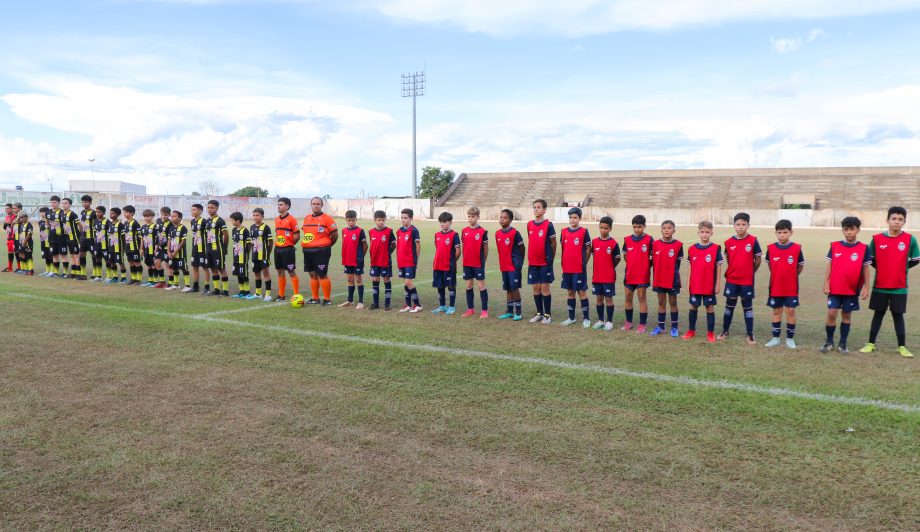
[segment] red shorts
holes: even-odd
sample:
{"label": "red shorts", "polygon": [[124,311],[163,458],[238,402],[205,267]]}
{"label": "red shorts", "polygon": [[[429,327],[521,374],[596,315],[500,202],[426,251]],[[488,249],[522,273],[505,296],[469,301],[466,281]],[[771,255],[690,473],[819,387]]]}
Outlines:
{"label": "red shorts", "polygon": [[7,247],[8,253],[13,253],[15,250],[15,241],[13,240],[7,240]]}

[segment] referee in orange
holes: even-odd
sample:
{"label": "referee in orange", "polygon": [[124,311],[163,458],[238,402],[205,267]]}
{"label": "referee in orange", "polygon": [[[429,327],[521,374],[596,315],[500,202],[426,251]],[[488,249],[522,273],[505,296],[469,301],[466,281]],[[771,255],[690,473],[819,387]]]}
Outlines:
{"label": "referee in orange", "polygon": [[[301,242],[304,260],[304,271],[308,273],[310,277],[312,298],[308,300],[307,304],[320,304],[325,307],[331,304],[331,281],[328,277],[329,264],[331,257],[331,249],[338,239],[338,232],[336,224],[333,218],[323,212],[324,202],[320,197],[313,197],[311,201],[311,213],[304,217]],[[319,299],[319,290],[322,286],[323,298],[321,302]]]}

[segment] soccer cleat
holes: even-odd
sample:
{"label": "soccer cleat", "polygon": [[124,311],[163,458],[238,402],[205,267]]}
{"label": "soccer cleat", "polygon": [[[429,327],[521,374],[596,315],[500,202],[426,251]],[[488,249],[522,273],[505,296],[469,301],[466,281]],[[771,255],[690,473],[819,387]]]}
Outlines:
{"label": "soccer cleat", "polygon": [[515,317],[516,316],[512,313],[506,313],[497,317],[497,319],[502,320],[510,319]]}
{"label": "soccer cleat", "polygon": [[323,299],[320,304],[322,306],[331,306],[332,303],[330,299]]}
{"label": "soccer cleat", "polygon": [[571,319],[567,319],[560,324],[563,326],[568,326],[573,324],[576,323],[576,320],[569,318]]}
{"label": "soccer cleat", "polygon": [[464,312],[461,316],[462,317],[470,317],[474,315],[475,313],[474,309],[468,309],[468,310]]}
{"label": "soccer cleat", "polygon": [[437,307],[431,311],[433,314],[437,314],[442,313],[446,311],[446,307],[444,306],[439,306]]}
{"label": "soccer cleat", "polygon": [[707,342],[712,343],[718,342],[715,335],[714,332],[709,331],[708,333],[707,331]]}
{"label": "soccer cleat", "polygon": [[348,307],[353,305],[354,304],[350,301],[346,301],[338,305],[338,307]]}
{"label": "soccer cleat", "polygon": [[514,321],[522,321],[523,318],[522,315],[514,315],[513,320]]}
{"label": "soccer cleat", "polygon": [[688,330],[681,338],[685,340],[689,340],[695,338],[696,334],[696,332],[692,330]]}
{"label": "soccer cleat", "polygon": [[479,317],[481,319],[485,319],[489,317],[488,311],[486,310],[482,310]]}
{"label": "soccer cleat", "polygon": [[821,354],[822,353],[826,353],[834,350],[835,346],[833,342],[826,342],[820,349]]}
{"label": "soccer cleat", "polygon": [[369,307],[368,309],[371,310],[378,310],[380,307],[380,305],[375,303],[372,303]]}
{"label": "soccer cleat", "polygon": [[241,299],[245,297],[241,294],[235,294],[229,297],[236,299]]}
{"label": "soccer cleat", "polygon": [[544,315],[544,316],[541,323],[547,325],[552,323],[552,319],[550,315]]}
{"label": "soccer cleat", "polygon": [[719,341],[723,341],[728,339],[729,335],[730,334],[726,331],[722,331],[717,337],[718,342]]}
{"label": "soccer cleat", "polygon": [[899,346],[898,348],[898,352],[902,357],[907,358],[912,358],[915,356],[905,347],[907,346]]}
{"label": "soccer cleat", "polygon": [[603,330],[606,331],[612,331],[614,327],[613,323],[611,322],[606,322],[604,325]]}
{"label": "soccer cleat", "polygon": [[756,343],[756,341],[753,335],[747,335],[746,338],[747,344],[750,345],[755,345]]}
{"label": "soccer cleat", "polygon": [[222,290],[224,291],[221,291],[220,295],[224,297],[229,297],[229,292],[226,290]]}
{"label": "soccer cleat", "polygon": [[250,293],[246,297],[245,295],[245,299],[250,300],[260,300],[262,299],[259,295]]}
{"label": "soccer cleat", "polygon": [[837,347],[837,351],[841,354],[849,354],[849,351],[847,345],[843,344],[841,344]]}
{"label": "soccer cleat", "polygon": [[543,319],[543,315],[539,313],[532,317],[529,321],[529,323],[537,323],[542,321]]}
{"label": "soccer cleat", "polygon": [[120,281],[121,284],[128,284],[128,279],[126,278],[122,278]]}
{"label": "soccer cleat", "polygon": [[307,300],[306,304],[309,305],[316,305],[320,304],[320,300],[319,299],[311,298]]}
{"label": "soccer cleat", "polygon": [[763,346],[770,348],[775,347],[780,345],[781,341],[779,337],[774,337]]}
{"label": "soccer cleat", "polygon": [[188,293],[193,291],[193,288],[189,286],[185,286],[181,291],[183,293]]}
{"label": "soccer cleat", "polygon": [[445,314],[448,315],[452,315],[456,313],[456,308],[454,307],[446,307]]}
{"label": "soccer cleat", "polygon": [[202,291],[201,295],[204,296],[210,296],[215,295],[208,289],[206,289]]}
{"label": "soccer cleat", "polygon": [[355,306],[355,310],[362,310],[365,308],[364,304],[359,302]]}
{"label": "soccer cleat", "polygon": [[284,296],[279,296],[274,299],[274,302],[280,302],[282,303],[286,301],[286,297]]}
{"label": "soccer cleat", "polygon": [[605,327],[605,322],[601,320],[599,320],[591,327],[595,330],[599,330]]}
{"label": "soccer cleat", "polygon": [[108,278],[103,281],[103,284],[112,284],[114,280],[110,278]]}
{"label": "soccer cleat", "polygon": [[786,347],[790,349],[796,349],[797,347],[796,343],[795,343],[794,339],[790,338],[786,338]]}
{"label": "soccer cleat", "polygon": [[154,286],[154,288],[160,289],[164,289],[168,287],[168,284],[164,282],[161,282]]}
{"label": "soccer cleat", "polygon": [[630,322],[625,322],[621,328],[619,329],[622,331],[628,331],[632,329],[633,328],[633,324]]}
{"label": "soccer cleat", "polygon": [[422,311],[423,309],[424,308],[420,305],[416,305],[409,310],[409,313],[418,313]]}
{"label": "soccer cleat", "polygon": [[639,334],[645,334],[647,328],[645,324],[640,324],[636,329],[636,333]]}
{"label": "soccer cleat", "polygon": [[859,350],[860,353],[872,353],[876,351],[876,346],[875,344],[870,342],[871,343],[867,343],[864,347]]}
{"label": "soccer cleat", "polygon": [[402,313],[408,312],[413,309],[412,308],[412,307],[407,305],[399,309],[399,312]]}
{"label": "soccer cleat", "polygon": [[653,330],[649,332],[649,336],[655,337],[660,335],[665,331],[659,326],[653,329]]}
{"label": "soccer cleat", "polygon": [[7,273],[13,271],[9,268],[4,268],[2,271],[3,273]]}
{"label": "soccer cleat", "polygon": [[262,298],[262,300],[265,302],[272,302],[273,300],[272,296],[271,295],[267,295]]}
{"label": "soccer cleat", "polygon": [[670,331],[670,336],[676,338],[680,336],[679,329],[678,327],[672,327]]}

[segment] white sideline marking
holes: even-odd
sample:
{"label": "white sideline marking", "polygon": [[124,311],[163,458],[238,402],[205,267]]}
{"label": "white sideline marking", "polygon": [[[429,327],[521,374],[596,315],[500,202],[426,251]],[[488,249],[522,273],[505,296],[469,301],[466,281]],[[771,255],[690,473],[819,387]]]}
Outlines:
{"label": "white sideline marking", "polygon": [[[410,349],[465,357],[506,361],[554,368],[583,371],[628,377],[651,381],[707,388],[731,390],[780,397],[803,399],[826,403],[872,407],[909,413],[920,413],[920,405],[916,405],[859,397],[807,392],[778,387],[771,387],[724,380],[708,380],[685,376],[678,376],[589,364],[574,363],[535,357],[512,355],[439,346],[405,343],[379,339],[291,328],[268,324],[254,323],[194,314],[178,314],[169,312],[79,301],[63,300],[70,304],[92,308],[135,312],[160,316],[177,317],[236,326],[251,327],[302,336],[357,343],[400,349]],[[8,293],[19,298],[61,303],[62,299],[22,293]]]}
{"label": "white sideline marking", "polygon": [[[430,278],[425,279],[413,279],[414,283],[429,283],[434,279]],[[333,299],[345,296],[347,296],[347,290],[345,291],[332,294]],[[462,278],[462,270],[458,272],[458,294],[460,290],[460,282],[465,282]],[[486,270],[485,274],[500,272],[499,268],[498,269]],[[395,281],[403,281],[398,277],[394,276],[391,280]],[[369,274],[364,274],[363,277],[370,279]],[[363,286],[372,288],[372,286],[366,284]]]}
{"label": "white sideline marking", "polygon": [[260,310],[280,306],[287,304],[286,302],[273,302],[269,304],[264,304],[266,303],[255,300],[247,302],[251,304],[245,307],[234,309],[216,311],[199,314],[196,316],[203,317],[207,317],[231,314],[246,312],[256,310]]}

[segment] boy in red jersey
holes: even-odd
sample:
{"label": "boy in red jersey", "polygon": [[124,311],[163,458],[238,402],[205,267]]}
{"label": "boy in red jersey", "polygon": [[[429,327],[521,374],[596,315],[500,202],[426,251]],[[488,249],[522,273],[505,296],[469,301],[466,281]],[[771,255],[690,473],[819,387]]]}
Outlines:
{"label": "boy in red jersey", "polygon": [[345,212],[346,228],[342,230],[341,236],[342,246],[342,262],[347,276],[348,294],[348,300],[338,306],[343,307],[352,306],[354,302],[354,297],[357,285],[358,302],[355,308],[359,310],[364,308],[363,300],[364,292],[363,280],[364,260],[368,247],[366,236],[364,230],[357,226],[357,213],[353,209]]}
{"label": "boy in red jersey", "polygon": [[5,206],[5,210],[3,227],[6,235],[8,259],[8,265],[2,272],[13,272],[13,263],[15,256],[15,236],[13,232],[13,225],[16,221],[13,212],[13,207],[12,203],[7,203]]}
{"label": "boy in red jersey", "polygon": [[[442,231],[435,234],[434,243],[433,275],[432,286],[438,290],[439,306],[431,312],[435,314],[442,313],[450,315],[455,313],[456,286],[456,265],[461,253],[461,244],[459,235],[451,229],[453,217],[450,212],[443,212],[437,217]],[[446,292],[449,292],[449,305],[446,300]]]}
{"label": "boy in red jersey", "polygon": [[843,354],[848,353],[847,342],[851,321],[851,312],[859,310],[859,299],[868,299],[868,281],[870,259],[867,245],[857,240],[862,221],[855,217],[845,217],[841,223],[845,240],[832,242],[827,255],[828,262],[825,275],[824,292],[828,297],[828,310],[826,322],[826,343],[820,350],[823,354],[834,350],[834,338],[838,313],[842,313],[838,351]]}
{"label": "boy in red jersey", "polygon": [[600,219],[599,226],[600,237],[591,241],[591,252],[593,259],[592,291],[596,298],[596,309],[598,320],[593,327],[595,330],[602,329],[609,331],[613,329],[614,302],[616,277],[615,268],[620,261],[620,248],[618,242],[610,236],[613,223],[612,217],[605,216]]}
{"label": "boy in red jersey", "polygon": [[698,224],[698,231],[700,242],[690,247],[686,258],[690,264],[689,289],[690,294],[689,327],[682,339],[688,340],[694,338],[696,334],[696,325],[699,306],[705,306],[707,314],[707,341],[711,343],[717,342],[714,334],[715,320],[714,308],[717,303],[716,296],[720,291],[721,279],[721,270],[723,259],[720,246],[710,241],[713,233],[713,224],[708,221],[703,221]]}
{"label": "boy in red jersey", "polygon": [[782,328],[782,316],[785,311],[787,323],[786,346],[791,349],[797,348],[794,339],[796,325],[796,308],[799,304],[799,276],[804,268],[805,261],[801,245],[791,242],[792,230],[792,225],[791,221],[784,219],[778,221],[775,226],[777,242],[769,245],[766,257],[770,271],[770,280],[768,305],[773,309],[772,316],[772,339],[764,346],[774,347],[779,345]]}
{"label": "boy in red jersey", "polygon": [[591,325],[589,315],[589,303],[586,292],[587,284],[586,261],[592,250],[590,236],[586,228],[580,226],[582,212],[580,208],[575,207],[568,210],[569,222],[569,227],[560,232],[562,278],[561,287],[567,291],[568,298],[567,302],[568,318],[560,325],[567,326],[576,323],[575,297],[577,293],[580,300],[583,327],[588,329]]}
{"label": "boy in red jersey", "polygon": [[912,358],[913,354],[906,348],[906,333],[904,315],[906,311],[908,292],[908,270],[920,263],[920,250],[916,237],[901,230],[906,221],[907,211],[902,207],[891,207],[888,211],[888,231],[874,235],[868,250],[876,271],[869,306],[874,312],[870,332],[869,342],[859,352],[870,353],[876,350],[875,343],[885,314],[890,308],[897,337],[899,354],[906,358]]}
{"label": "boy in red jersey", "polygon": [[390,311],[392,287],[391,281],[392,273],[392,262],[391,255],[397,245],[395,235],[392,229],[386,227],[386,211],[379,210],[374,213],[375,227],[369,230],[370,248],[369,246],[371,264],[369,272],[372,282],[372,290],[373,302],[369,310],[376,310],[380,308],[380,282],[382,277],[384,282],[385,292],[385,311]]}
{"label": "boy in red jersey", "polygon": [[397,258],[398,276],[404,280],[405,307],[398,311],[402,313],[408,312],[416,313],[422,310],[417,290],[414,285],[418,261],[421,247],[419,230],[412,225],[414,214],[412,209],[406,208],[401,211],[401,226],[397,232]]}
{"label": "boy in red jersey", "polygon": [[534,219],[527,224],[528,241],[527,245],[528,253],[528,284],[533,285],[533,293],[536,309],[536,315],[530,319],[530,323],[540,322],[544,324],[552,323],[551,312],[551,285],[554,280],[553,263],[557,245],[556,235],[553,223],[545,218],[547,202],[541,198],[533,202]]}
{"label": "boy in red jersey", "polygon": [[624,275],[625,299],[625,308],[626,320],[621,330],[628,331],[633,328],[633,304],[634,294],[638,295],[640,315],[640,320],[636,332],[645,333],[648,313],[647,288],[651,282],[652,248],[653,238],[645,233],[646,219],[643,215],[635,215],[632,220],[633,234],[624,238],[622,247],[626,265]]}
{"label": "boy in red jersey", "polygon": [[740,211],[734,217],[733,223],[736,234],[725,241],[724,246],[725,257],[728,263],[725,274],[725,289],[726,305],[723,318],[723,329],[717,339],[724,340],[728,338],[733,316],[739,296],[743,307],[747,343],[751,345],[756,343],[753,335],[754,325],[753,300],[755,296],[754,285],[755,274],[761,265],[762,257],[762,251],[759,242],[756,237],[748,233],[750,218],[749,214]]}
{"label": "boy in red jersey", "polygon": [[677,227],[672,220],[665,220],[661,226],[662,238],[652,243],[653,277],[652,290],[658,294],[658,314],[657,327],[650,332],[649,336],[657,336],[663,334],[666,329],[666,314],[667,306],[670,305],[670,337],[679,337],[679,313],[677,303],[677,296],[680,292],[681,282],[679,267],[684,258],[683,243],[673,237]]}
{"label": "boy in red jersey", "polygon": [[506,313],[497,318],[501,320],[509,318],[519,322],[522,318],[521,293],[521,276],[525,247],[521,234],[510,225],[515,216],[510,209],[502,209],[499,219],[500,229],[496,234],[496,245],[498,252],[499,264],[502,276],[503,289],[506,293]]}
{"label": "boy in red jersey", "polygon": [[468,226],[462,229],[461,234],[463,261],[463,278],[466,282],[466,298],[468,310],[462,316],[469,317],[475,315],[474,295],[473,286],[475,281],[479,291],[482,309],[480,318],[488,318],[488,293],[485,281],[485,265],[488,254],[488,231],[479,225],[480,211],[477,207],[470,207],[468,211]]}

